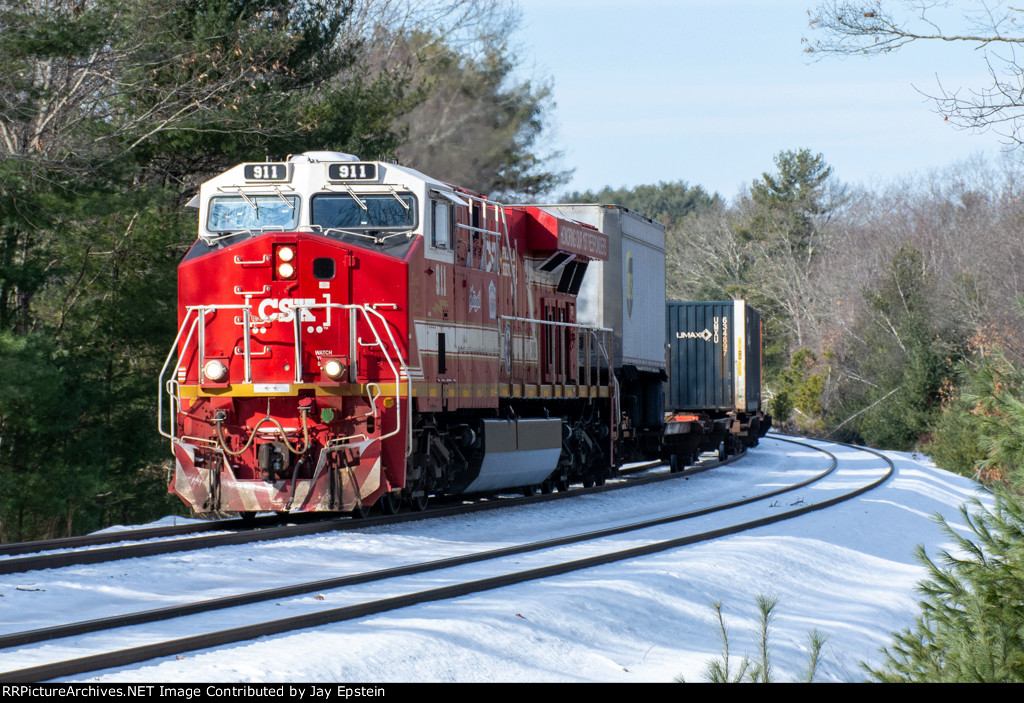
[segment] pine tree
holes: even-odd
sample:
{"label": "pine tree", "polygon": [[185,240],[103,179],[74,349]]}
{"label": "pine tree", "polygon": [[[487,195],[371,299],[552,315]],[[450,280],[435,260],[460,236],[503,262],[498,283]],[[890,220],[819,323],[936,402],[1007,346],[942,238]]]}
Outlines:
{"label": "pine tree", "polygon": [[778,239],[793,251],[810,256],[813,252],[817,232],[816,219],[831,212],[836,205],[826,198],[826,188],[833,171],[821,154],[814,154],[807,148],[794,151],[783,151],[775,156],[778,174],[765,173],[751,185],[750,197],[759,208],[749,226],[749,236],[756,239]]}
{"label": "pine tree", "polygon": [[676,181],[636,186],[631,188],[614,188],[607,186],[597,191],[571,192],[562,199],[566,202],[581,203],[614,203],[634,210],[644,215],[657,220],[670,229],[679,224],[688,215],[707,211],[713,208],[721,207],[722,201],[718,194],[711,195],[700,185],[690,186],[684,181]]}
{"label": "pine tree", "polygon": [[854,370],[843,389],[844,403],[837,411],[842,420],[857,417],[843,431],[856,431],[853,437],[877,447],[910,450],[925,435],[939,414],[942,382],[950,373],[949,364],[942,352],[947,332],[935,324],[936,316],[932,310],[936,297],[921,252],[906,244],[893,257],[890,268],[876,286],[864,289],[865,310],[858,320],[853,331],[858,344],[849,361]]}
{"label": "pine tree", "polygon": [[961,511],[963,520],[973,534],[972,538],[963,537],[942,518],[936,519],[958,547],[954,552],[943,551],[937,564],[919,546],[918,559],[928,568],[929,578],[920,585],[922,613],[913,627],[894,634],[894,643],[883,650],[886,660],[880,669],[867,669],[875,680],[888,682],[1024,682],[1024,506],[1020,498],[1004,494],[996,496],[994,509],[990,511],[974,500],[974,513],[963,507]]}

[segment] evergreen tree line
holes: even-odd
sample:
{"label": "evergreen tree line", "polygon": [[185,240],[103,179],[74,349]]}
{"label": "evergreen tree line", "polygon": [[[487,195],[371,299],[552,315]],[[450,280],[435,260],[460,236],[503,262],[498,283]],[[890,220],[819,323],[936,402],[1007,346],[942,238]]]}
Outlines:
{"label": "evergreen tree line", "polygon": [[176,266],[195,238],[195,214],[183,207],[203,180],[241,161],[276,159],[314,148],[346,151],[368,159],[396,159],[487,194],[527,197],[565,181],[565,174],[551,168],[551,156],[536,156],[550,97],[546,83],[517,77],[517,59],[507,41],[517,16],[512,2],[385,0],[257,0],[17,0],[0,3],[0,373],[0,542],[90,531],[112,524],[145,521],[181,508],[166,492],[170,451],[156,431],[156,379],[176,333]]}

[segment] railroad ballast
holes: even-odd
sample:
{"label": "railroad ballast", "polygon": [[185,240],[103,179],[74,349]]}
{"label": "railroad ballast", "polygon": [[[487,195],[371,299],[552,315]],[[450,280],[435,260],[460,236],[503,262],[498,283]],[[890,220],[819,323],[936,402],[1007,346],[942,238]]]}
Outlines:
{"label": "railroad ballast", "polygon": [[666,358],[663,227],[622,207],[599,205],[503,205],[397,164],[364,161],[338,152],[308,152],[281,162],[241,164],[203,184],[192,204],[199,210],[199,237],[179,267],[179,333],[161,375],[161,432],[171,440],[176,465],[169,489],[197,511],[364,511],[376,504],[393,513],[403,501],[421,510],[431,495],[564,488],[603,482],[625,460],[662,457],[678,468],[709,447],[728,453],[753,444],[768,427],[759,404],[734,409],[677,407],[665,404]]}

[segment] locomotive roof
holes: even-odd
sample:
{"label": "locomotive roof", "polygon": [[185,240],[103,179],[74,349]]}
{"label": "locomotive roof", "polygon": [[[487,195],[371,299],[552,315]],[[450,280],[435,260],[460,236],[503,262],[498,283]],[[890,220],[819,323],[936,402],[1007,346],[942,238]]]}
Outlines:
{"label": "locomotive roof", "polygon": [[[481,200],[491,203],[485,197],[468,190],[451,185],[407,166],[379,161],[361,161],[356,156],[339,152],[315,151],[292,156],[284,161],[247,162],[238,164],[202,184],[199,196],[188,204],[200,210],[200,238],[212,246],[215,241],[223,241],[226,230],[209,231],[207,222],[213,201],[218,197],[233,196],[267,202],[268,197],[279,207],[278,198],[288,207],[288,200],[297,197],[307,201],[318,194],[326,193],[351,194],[360,197],[376,193],[390,193],[396,197],[406,192],[423,195],[434,193],[462,205],[469,205],[469,200]],[[598,260],[607,260],[609,251],[607,236],[596,228],[550,209],[533,205],[513,205],[509,209],[526,214],[523,244],[537,251],[561,251]],[[426,208],[425,198],[415,208]],[[427,216],[425,209],[419,217],[421,223]]]}
{"label": "locomotive roof", "polygon": [[[305,152],[283,161],[243,162],[203,183],[201,187],[201,196],[210,196],[209,189],[261,188],[289,190],[302,193],[319,192],[333,184],[358,185],[405,185],[410,187],[418,183],[442,192],[455,194],[459,189],[414,169],[400,164],[378,161],[361,161],[352,155],[335,152]],[[343,166],[354,170],[361,166],[374,167],[364,172],[371,175],[342,176],[339,172]],[[197,206],[194,198],[188,206]]]}
{"label": "locomotive roof", "polygon": [[[238,164],[203,183],[199,194],[187,204],[199,209],[199,238],[211,246],[221,244],[239,232],[248,232],[278,228],[310,229],[310,203],[319,195],[351,195],[362,208],[364,198],[395,197],[411,214],[408,232],[420,231],[427,216],[428,197],[431,193],[462,205],[468,205],[467,199],[482,197],[453,186],[407,166],[379,161],[361,161],[355,156],[338,152],[316,151],[294,155],[283,161],[246,162]],[[274,213],[264,226],[260,227],[235,206],[228,204],[231,199],[244,200],[256,213],[258,207]],[[211,224],[214,214],[218,220],[216,228]],[[382,240],[391,239],[394,234],[387,234]],[[289,218],[287,208],[296,215]],[[398,230],[393,226],[384,229]]]}

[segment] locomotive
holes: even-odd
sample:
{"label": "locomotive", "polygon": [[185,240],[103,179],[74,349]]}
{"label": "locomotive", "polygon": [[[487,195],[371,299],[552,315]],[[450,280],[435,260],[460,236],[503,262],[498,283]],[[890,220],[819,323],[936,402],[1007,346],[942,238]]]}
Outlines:
{"label": "locomotive", "polygon": [[625,214],[656,230],[657,224],[615,206],[503,205],[403,166],[335,152],[307,152],[283,162],[242,163],[204,183],[190,205],[199,209],[199,236],[179,267],[178,334],[161,374],[159,428],[171,442],[175,462],[168,489],[198,512],[320,511],[364,513],[374,504],[391,514],[404,502],[421,511],[431,495],[567,489],[571,483],[600,484],[626,459],[659,455],[678,468],[712,445],[728,454],[768,430],[758,403],[740,411],[664,413],[664,229],[661,233],[660,289],[635,304],[656,315],[649,333],[660,353],[624,354],[622,322],[609,315],[601,281],[622,277],[621,248],[632,234],[603,221]]}

